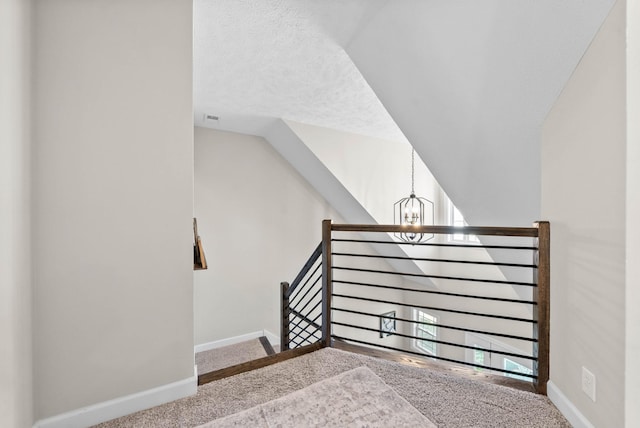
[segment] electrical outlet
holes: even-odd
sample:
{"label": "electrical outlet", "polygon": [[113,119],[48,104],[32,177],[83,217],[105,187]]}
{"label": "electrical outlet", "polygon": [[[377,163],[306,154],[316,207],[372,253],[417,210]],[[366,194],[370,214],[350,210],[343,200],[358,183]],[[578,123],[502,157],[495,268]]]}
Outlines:
{"label": "electrical outlet", "polygon": [[592,401],[596,402],[596,378],[594,374],[584,367],[582,367],[582,390]]}

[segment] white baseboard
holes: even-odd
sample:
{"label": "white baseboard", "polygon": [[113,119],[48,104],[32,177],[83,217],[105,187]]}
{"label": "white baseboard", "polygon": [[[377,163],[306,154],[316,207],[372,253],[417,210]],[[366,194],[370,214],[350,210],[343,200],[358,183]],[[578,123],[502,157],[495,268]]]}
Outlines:
{"label": "white baseboard", "polygon": [[194,352],[196,353],[218,348],[231,345],[249,340],[258,338],[264,335],[264,330],[260,330],[254,332],[219,340],[197,345],[194,348]]}
{"label": "white baseboard", "polygon": [[280,337],[266,330],[257,331],[232,337],[201,344],[194,346],[194,352],[196,353],[218,348],[235,344],[265,336],[272,345],[280,345]]}
{"label": "white baseboard", "polygon": [[552,381],[547,381],[547,396],[574,428],[595,428],[589,421],[565,395],[561,391]]}
{"label": "white baseboard", "polygon": [[197,370],[194,366],[194,375],[189,378],[137,393],[107,401],[41,420],[34,423],[34,428],[84,428],[139,411],[180,399],[197,393]]}

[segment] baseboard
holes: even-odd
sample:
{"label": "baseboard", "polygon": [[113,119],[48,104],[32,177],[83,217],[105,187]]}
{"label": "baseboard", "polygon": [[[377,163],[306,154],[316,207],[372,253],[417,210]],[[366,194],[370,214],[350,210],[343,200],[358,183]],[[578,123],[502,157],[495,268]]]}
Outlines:
{"label": "baseboard", "polygon": [[574,428],[595,428],[589,421],[566,396],[561,391],[552,381],[547,381],[547,396]]}
{"label": "baseboard", "polygon": [[148,390],[89,406],[39,421],[34,424],[34,428],[85,428],[113,419],[173,401],[196,394],[197,390],[197,370],[194,366],[194,373],[192,377]]}
{"label": "baseboard", "polygon": [[280,337],[266,330],[261,330],[253,332],[228,338],[197,345],[194,348],[194,352],[196,353],[231,345],[258,338],[264,336],[266,336],[270,343],[274,346],[280,344]]}
{"label": "baseboard", "polygon": [[214,341],[194,346],[194,352],[196,353],[227,346],[246,341],[253,339],[256,339],[264,335],[264,331],[262,330],[249,333],[224,339]]}

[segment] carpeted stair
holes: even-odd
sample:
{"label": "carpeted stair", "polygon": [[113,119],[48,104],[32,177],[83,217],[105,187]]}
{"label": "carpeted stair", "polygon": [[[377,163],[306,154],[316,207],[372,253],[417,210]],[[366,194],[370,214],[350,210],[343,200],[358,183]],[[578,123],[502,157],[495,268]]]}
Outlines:
{"label": "carpeted stair", "polygon": [[274,354],[275,351],[265,336],[235,344],[200,352],[195,354],[195,359],[199,375],[253,360]]}

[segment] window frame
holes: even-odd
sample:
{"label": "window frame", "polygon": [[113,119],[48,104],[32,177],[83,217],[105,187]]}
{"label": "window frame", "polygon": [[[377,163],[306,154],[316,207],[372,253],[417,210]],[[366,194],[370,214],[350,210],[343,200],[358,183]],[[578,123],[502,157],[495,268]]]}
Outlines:
{"label": "window frame", "polygon": [[[435,315],[418,308],[413,308],[413,318],[415,322],[413,328],[413,334],[416,338],[413,339],[413,347],[426,355],[437,356],[438,352],[438,344],[428,339],[437,340],[438,336],[438,326],[437,328],[438,317]],[[423,339],[419,339],[420,335],[420,331],[430,337]],[[432,324],[421,324],[421,322],[427,322]],[[421,314],[423,315],[425,319],[421,319]]]}
{"label": "window frame", "polygon": [[[526,354],[531,351],[525,349],[517,348],[494,337],[479,333],[465,332],[465,339],[464,343],[468,347],[465,352],[465,361],[471,364],[480,364],[476,356],[478,351],[483,350],[484,353],[482,365],[486,368],[473,367],[477,371],[483,371],[498,375],[531,382],[532,378],[525,376],[521,376],[516,373],[506,373],[501,370],[512,370],[506,367],[510,363],[515,364],[519,366],[523,369],[520,373],[527,374],[533,374],[533,362],[523,358],[508,356],[498,352],[522,353]],[[494,370],[499,368],[500,371]]]}
{"label": "window frame", "polygon": [[[526,366],[527,365],[522,364],[514,359],[509,358],[505,356],[503,359],[503,369],[511,371],[508,373],[504,373],[505,377],[527,381],[531,381],[531,378],[526,376],[521,376],[513,372],[521,373],[524,375],[532,375],[534,371]],[[516,365],[519,370],[515,370],[507,367],[509,364]]]}
{"label": "window frame", "polygon": [[[461,227],[469,226],[461,213],[453,203],[450,199],[448,199],[447,208],[447,222],[448,226]],[[448,241],[469,244],[481,244],[477,236],[472,234],[449,234],[448,237]]]}

